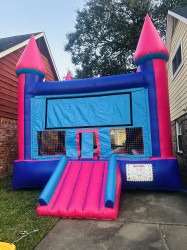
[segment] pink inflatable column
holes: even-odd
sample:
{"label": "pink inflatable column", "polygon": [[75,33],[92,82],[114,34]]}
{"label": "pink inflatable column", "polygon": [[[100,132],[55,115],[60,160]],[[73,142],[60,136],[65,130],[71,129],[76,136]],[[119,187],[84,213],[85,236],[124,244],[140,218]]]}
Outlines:
{"label": "pink inflatable column", "polygon": [[[19,160],[24,160],[25,158],[25,140],[26,142],[25,136],[26,138],[25,133],[28,129],[25,124],[25,94],[26,78],[27,74],[41,74],[45,77],[46,70],[35,40],[34,36],[33,34],[27,46],[21,56],[16,66],[16,74],[17,74],[19,78],[18,79],[18,148]],[[33,83],[28,83],[31,84]]]}
{"label": "pink inflatable column", "polygon": [[24,74],[20,74],[18,80],[18,150],[19,160],[23,160],[24,158],[24,94],[25,80],[25,76]]}
{"label": "pink inflatable column", "polygon": [[[134,57],[135,62],[137,66],[145,64],[148,61],[152,61],[152,66],[153,66],[155,86],[156,96],[156,102],[158,114],[159,142],[160,140],[160,153],[162,158],[172,157],[172,146],[171,135],[170,112],[169,102],[168,85],[168,79],[167,75],[166,62],[169,58],[169,54],[167,49],[148,15],[147,14],[142,30],[136,50]],[[150,112],[154,112],[152,109]],[[154,141],[151,142],[154,143]]]}

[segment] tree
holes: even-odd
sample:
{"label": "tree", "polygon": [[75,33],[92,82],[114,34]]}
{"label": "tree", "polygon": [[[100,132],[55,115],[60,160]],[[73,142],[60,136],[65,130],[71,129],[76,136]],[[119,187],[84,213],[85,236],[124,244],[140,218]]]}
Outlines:
{"label": "tree", "polygon": [[73,64],[77,65],[76,76],[77,78],[81,78],[97,76],[102,76],[126,73],[134,71],[133,56],[139,37],[145,17],[148,12],[162,36],[165,34],[166,21],[166,17],[168,9],[185,4],[186,0],[140,0],[87,0],[87,2],[81,11],[77,11],[77,15],[75,27],[75,31],[67,35],[67,39],[68,41],[65,47],[65,51],[70,52],[71,54]]}
{"label": "tree", "polygon": [[174,8],[180,7],[187,6],[187,0],[156,0],[153,12],[153,18],[154,24],[156,27],[158,31],[163,39],[164,40],[165,40],[166,28],[167,21],[166,19],[168,11],[168,10],[172,10]]}

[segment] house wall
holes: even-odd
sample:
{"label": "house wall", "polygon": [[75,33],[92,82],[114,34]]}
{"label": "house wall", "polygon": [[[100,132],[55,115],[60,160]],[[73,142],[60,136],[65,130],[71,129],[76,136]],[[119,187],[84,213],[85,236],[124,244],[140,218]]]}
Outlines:
{"label": "house wall", "polygon": [[17,150],[18,152],[17,145],[17,120],[13,119],[6,118],[0,117],[0,177],[6,176],[10,174],[12,171],[12,164],[15,159],[17,159]]}
{"label": "house wall", "polygon": [[[169,89],[170,103],[171,121],[175,120],[176,119],[184,114],[183,108],[187,103],[187,38],[186,33],[187,35],[187,26],[184,22],[179,21],[178,22],[172,37],[170,49],[170,58],[168,62],[168,73]],[[175,77],[173,77],[172,68],[172,60],[175,52],[181,40],[182,44],[183,62],[183,66]]]}
{"label": "house wall", "polygon": [[[12,171],[12,162],[18,158],[17,122],[17,109],[18,97],[17,99],[18,92],[17,94],[18,79],[15,72],[15,67],[25,47],[23,47],[15,51],[0,59],[0,177],[7,175]],[[47,72],[46,77],[46,81],[52,81],[57,80],[52,72],[48,58],[42,53],[42,56],[45,66]]]}
{"label": "house wall", "polygon": [[[177,152],[177,141],[176,126],[176,122],[175,120],[171,122],[172,133],[172,137],[173,151],[174,155],[177,159],[179,163],[181,175],[182,181],[182,183],[187,183],[186,181],[187,179],[187,114],[185,114],[177,119],[177,123],[178,122],[181,124],[182,128],[182,144],[183,152],[181,153]],[[186,184],[185,185],[186,187]]]}
{"label": "house wall", "polygon": [[[169,88],[170,106],[171,120],[172,136],[173,154],[177,157],[182,173],[187,173],[187,116],[186,112],[185,107],[187,107],[187,25],[184,23],[178,20],[176,27],[174,31],[171,39],[170,52],[170,58],[168,62],[168,76]],[[175,76],[173,76],[172,69],[172,60],[178,47],[180,42],[182,43],[182,55],[183,65]],[[182,141],[183,153],[177,153],[177,140],[176,125],[177,121],[182,127]]]}

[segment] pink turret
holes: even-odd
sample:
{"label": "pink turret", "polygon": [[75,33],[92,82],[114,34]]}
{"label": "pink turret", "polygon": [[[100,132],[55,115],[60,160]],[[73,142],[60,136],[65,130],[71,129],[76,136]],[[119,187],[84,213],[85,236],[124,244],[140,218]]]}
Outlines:
{"label": "pink turret", "polygon": [[169,54],[167,49],[161,38],[158,33],[151,20],[148,14],[147,13],[145,20],[140,36],[135,53],[134,58],[135,63],[137,66],[141,64],[145,61],[149,59],[154,59],[161,58],[167,61],[169,57]]}
{"label": "pink turret", "polygon": [[[172,156],[171,128],[170,121],[169,95],[168,92],[168,80],[167,75],[166,62],[169,58],[169,54],[167,49],[148,15],[146,15],[145,21],[142,30],[136,50],[134,57],[135,64],[140,67],[140,71],[145,71],[146,75],[148,69],[151,74],[153,74],[150,82],[149,83],[150,88],[149,91],[150,113],[151,120],[152,142],[155,148],[155,152],[153,149],[153,156],[170,157]],[[159,149],[160,150],[156,149],[156,145],[159,145]],[[155,142],[159,139],[159,143]],[[158,122],[158,126],[156,125]]]}
{"label": "pink turret", "polygon": [[[30,40],[18,62],[16,66],[16,73],[19,77],[18,82],[18,134],[19,156],[19,160],[28,159],[30,159],[29,145],[30,145],[31,138],[30,131],[28,128],[28,123],[30,123],[30,118],[28,117],[30,113],[30,101],[29,99],[25,100],[25,90],[28,78],[28,76],[32,76],[35,77],[35,81],[39,81],[43,80],[44,77],[46,72],[44,64],[41,55],[39,51],[35,40],[34,36],[33,34]],[[27,116],[27,119],[25,119],[25,116]],[[27,131],[27,133],[24,132]]]}
{"label": "pink turret", "polygon": [[68,72],[66,76],[65,80],[72,80],[72,78],[69,71]]}
{"label": "pink turret", "polygon": [[16,66],[16,74],[19,75],[22,73],[38,73],[42,75],[45,75],[46,73],[45,67],[40,53],[37,46],[34,36],[33,34],[27,46],[21,56]]}

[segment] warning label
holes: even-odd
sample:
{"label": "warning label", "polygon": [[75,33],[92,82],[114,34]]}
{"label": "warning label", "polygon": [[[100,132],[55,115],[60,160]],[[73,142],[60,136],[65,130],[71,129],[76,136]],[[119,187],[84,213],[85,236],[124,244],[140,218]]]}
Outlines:
{"label": "warning label", "polygon": [[153,171],[152,164],[126,164],[126,177],[127,181],[132,182],[149,182],[153,181]]}

